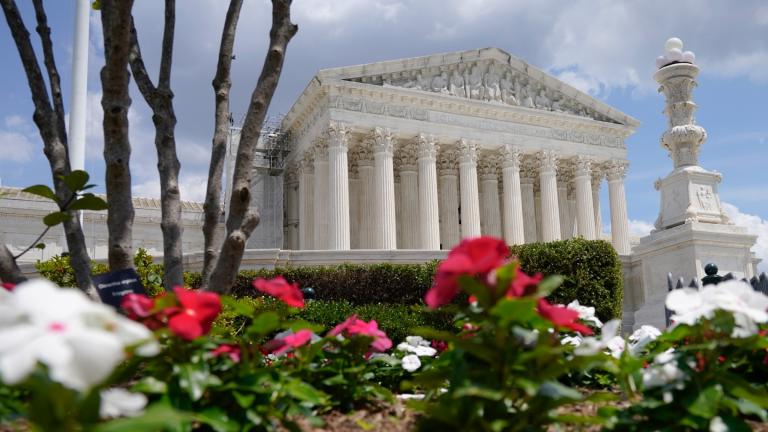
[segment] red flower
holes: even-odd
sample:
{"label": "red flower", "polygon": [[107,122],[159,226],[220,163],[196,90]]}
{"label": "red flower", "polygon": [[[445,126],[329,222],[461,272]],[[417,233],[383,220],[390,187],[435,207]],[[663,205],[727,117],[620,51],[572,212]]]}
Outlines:
{"label": "red flower", "polygon": [[14,289],[16,285],[16,284],[11,283],[7,282],[5,282],[0,285],[6,290],[12,292]]}
{"label": "red flower", "polygon": [[150,316],[155,305],[154,300],[147,297],[146,295],[133,293],[130,293],[123,297],[121,304],[121,308],[127,313],[128,317],[134,320],[138,320],[142,318],[146,318]]}
{"label": "red flower", "polygon": [[268,280],[260,278],[253,281],[253,286],[258,290],[269,295],[280,299],[289,306],[300,308],[304,307],[304,300],[303,295],[299,288],[297,283],[290,284],[281,276]]}
{"label": "red flower", "polygon": [[464,240],[449,253],[446,259],[438,265],[433,286],[427,293],[425,297],[425,303],[431,308],[436,308],[448,303],[456,296],[459,290],[458,279],[461,275],[467,275],[479,277],[485,280],[489,272],[502,265],[507,259],[509,252],[506,243],[502,240],[491,237],[479,237]]}
{"label": "red flower", "polygon": [[561,305],[552,305],[545,298],[539,299],[537,309],[539,314],[544,318],[552,322],[556,327],[565,328],[581,333],[583,335],[592,335],[593,331],[588,327],[578,322],[579,316],[578,312],[567,308]]}
{"label": "red flower", "polygon": [[210,352],[215,357],[222,355],[226,355],[235,363],[240,363],[241,350],[239,346],[234,344],[222,344]]}
{"label": "red flower", "polygon": [[344,334],[348,336],[353,336],[357,335],[366,336],[373,338],[371,348],[375,351],[380,352],[384,352],[392,347],[392,342],[382,330],[378,329],[378,323],[374,320],[368,322],[358,319],[355,314],[335,327],[329,332],[329,336],[336,336],[340,334]]}
{"label": "red flower", "polygon": [[303,329],[282,338],[274,339],[266,343],[264,349],[276,355],[280,355],[288,351],[302,346],[306,344],[311,340],[313,333],[311,330]]}
{"label": "red flower", "polygon": [[439,353],[441,353],[448,349],[448,345],[445,341],[439,340],[432,340],[430,345],[433,348]]}
{"label": "red flower", "polygon": [[542,273],[538,273],[533,276],[530,276],[523,272],[518,270],[514,279],[512,282],[510,287],[506,294],[506,296],[510,298],[517,297],[522,297],[531,295],[535,293],[537,288],[543,277]]}
{"label": "red flower", "polygon": [[213,322],[221,310],[221,301],[218,295],[214,293],[188,290],[181,287],[175,287],[174,291],[181,306],[180,308],[172,308],[167,313],[173,313],[168,322],[168,326],[173,333],[185,340],[193,340],[209,332]]}

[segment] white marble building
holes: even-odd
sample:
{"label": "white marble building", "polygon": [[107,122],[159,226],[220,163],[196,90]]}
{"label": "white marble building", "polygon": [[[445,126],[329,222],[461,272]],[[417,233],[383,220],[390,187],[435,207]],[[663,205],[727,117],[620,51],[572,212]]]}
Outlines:
{"label": "white marble building", "polygon": [[630,254],[624,178],[627,168],[625,140],[638,126],[638,121],[497,48],[482,49],[322,70],[314,77],[283,120],[283,129],[294,139],[285,176],[285,250],[403,249],[448,250],[462,238],[486,234],[505,238],[511,244],[559,240],[579,235],[592,240],[601,232],[599,189],[607,179],[613,243],[620,255]]}

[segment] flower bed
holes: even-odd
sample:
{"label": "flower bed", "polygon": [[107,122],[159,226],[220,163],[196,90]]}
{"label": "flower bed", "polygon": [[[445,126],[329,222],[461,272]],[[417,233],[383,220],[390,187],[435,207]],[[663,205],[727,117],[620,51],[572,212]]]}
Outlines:
{"label": "flower bed", "polygon": [[480,238],[462,241],[435,270],[435,281],[423,297],[427,308],[453,314],[453,329],[422,327],[402,340],[395,340],[375,320],[353,315],[324,326],[311,322],[301,313],[312,307],[303,297],[298,285],[280,277],[253,280],[251,288],[284,304],[280,307],[264,307],[264,302],[181,289],[153,298],[131,295],[122,304],[130,320],[99,304],[91,303],[78,291],[58,288],[46,281],[34,281],[0,292],[0,412],[5,420],[9,411],[46,431],[87,429],[102,430],[306,430],[329,424],[345,431],[342,419],[357,418],[362,429],[381,412],[408,406],[400,425],[419,430],[524,430],[584,426],[609,430],[745,430],[768,417],[768,298],[740,281],[672,292],[666,302],[675,324],[665,333],[645,326],[626,339],[618,333],[619,321],[603,322],[594,307],[575,302],[563,307],[546,299],[565,279],[522,272],[499,239]]}

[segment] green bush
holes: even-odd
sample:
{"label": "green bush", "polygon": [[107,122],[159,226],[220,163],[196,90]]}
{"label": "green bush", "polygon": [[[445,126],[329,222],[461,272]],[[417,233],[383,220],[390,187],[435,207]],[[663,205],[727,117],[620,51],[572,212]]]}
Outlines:
{"label": "green bush", "polygon": [[622,316],[623,282],[621,263],[617,254],[611,244],[602,240],[590,241],[580,238],[546,243],[535,243],[511,247],[512,254],[517,256],[524,271],[530,274],[539,272],[545,275],[562,275],[565,279],[564,284],[549,296],[550,301],[563,304],[578,300],[583,305],[595,306],[597,317],[604,321]]}
{"label": "green bush", "polygon": [[[352,315],[356,315],[362,320],[376,320],[379,325],[395,343],[402,341],[406,336],[413,335],[416,327],[428,327],[444,330],[451,330],[453,321],[451,312],[443,310],[426,310],[423,306],[399,304],[371,304],[355,305],[347,301],[329,301],[315,300],[306,302],[305,307],[294,312],[293,318],[304,320],[310,323],[322,326],[325,330],[329,330]],[[225,333],[232,334],[238,333],[244,323],[237,320],[238,312],[226,305],[216,323]],[[259,297],[257,298],[244,298],[254,306],[257,312],[271,310],[285,310],[285,305],[279,300],[269,297]]]}

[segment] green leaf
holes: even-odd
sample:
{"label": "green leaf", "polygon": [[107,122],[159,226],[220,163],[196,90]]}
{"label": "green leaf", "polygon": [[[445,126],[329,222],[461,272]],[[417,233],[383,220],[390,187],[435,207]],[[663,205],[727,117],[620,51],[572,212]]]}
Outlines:
{"label": "green leaf", "polygon": [[183,364],[174,366],[174,371],[179,378],[179,385],[190,397],[194,401],[200,400],[208,386],[221,384],[219,378],[209,372],[205,364]]}
{"label": "green leaf", "polygon": [[500,325],[505,326],[511,322],[528,322],[536,316],[534,300],[530,299],[503,299],[498,302],[490,312],[492,316],[500,317]]}
{"label": "green leaf", "polygon": [[46,246],[45,243],[39,243],[34,246],[34,247],[38,249],[45,249]]}
{"label": "green leaf", "polygon": [[239,423],[228,417],[226,412],[221,407],[211,407],[200,412],[195,416],[197,420],[208,425],[217,432],[236,432],[241,429]]}
{"label": "green leaf", "polygon": [[98,211],[107,210],[108,206],[106,202],[101,198],[95,195],[90,193],[86,193],[68,206],[68,210],[89,210]]}
{"label": "green leaf", "polygon": [[149,376],[142,379],[132,386],[132,391],[150,394],[163,394],[167,392],[167,384],[163,381],[159,380],[156,378]]}
{"label": "green leaf", "polygon": [[553,292],[556,289],[561,286],[565,279],[562,276],[556,275],[545,278],[539,285],[538,290],[541,296],[547,296]]}
{"label": "green leaf", "polygon": [[79,191],[87,184],[89,177],[88,173],[82,170],[74,170],[68,175],[63,177],[62,179],[71,192],[75,193]]}
{"label": "green leaf", "polygon": [[262,313],[255,318],[248,329],[248,334],[265,335],[277,329],[280,325],[280,316],[275,312],[269,311]]}
{"label": "green leaf", "polygon": [[718,404],[723,395],[722,387],[718,385],[714,385],[708,387],[701,391],[691,404],[687,408],[690,413],[701,417],[708,418],[714,417],[718,411]]}
{"label": "green leaf", "polygon": [[503,392],[497,390],[485,388],[477,386],[469,386],[460,388],[453,392],[453,398],[470,397],[477,397],[494,401],[498,401],[502,399],[504,395]]}
{"label": "green leaf", "polygon": [[471,277],[462,275],[459,279],[459,285],[467,293],[476,297],[479,305],[484,306],[490,305],[491,297],[489,288]]}
{"label": "green leaf", "polygon": [[22,191],[46,198],[58,203],[58,200],[54,192],[48,186],[44,185],[33,185],[22,190]]}
{"label": "green leaf", "polygon": [[147,431],[180,430],[182,425],[190,423],[193,419],[191,414],[178,411],[162,402],[151,406],[147,409],[143,415],[137,417],[120,419],[98,425],[94,430],[97,432],[124,432]]}
{"label": "green leaf", "polygon": [[572,388],[555,381],[548,381],[541,384],[538,391],[539,395],[553,399],[560,399],[581,400],[582,396],[580,392]]}
{"label": "green leaf", "polygon": [[65,212],[54,212],[47,215],[43,218],[43,223],[47,226],[51,227],[59,224],[69,219],[69,214]]}
{"label": "green leaf", "polygon": [[293,397],[297,399],[309,402],[316,405],[324,404],[327,399],[327,395],[311,386],[311,385],[300,380],[294,380],[285,385],[285,390]]}

